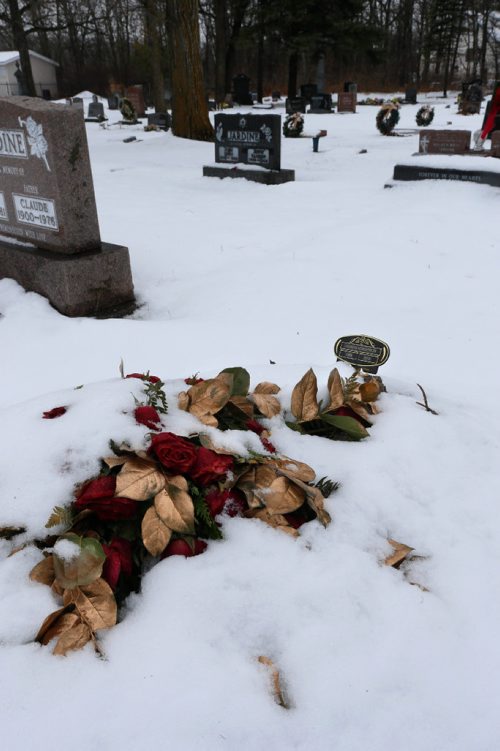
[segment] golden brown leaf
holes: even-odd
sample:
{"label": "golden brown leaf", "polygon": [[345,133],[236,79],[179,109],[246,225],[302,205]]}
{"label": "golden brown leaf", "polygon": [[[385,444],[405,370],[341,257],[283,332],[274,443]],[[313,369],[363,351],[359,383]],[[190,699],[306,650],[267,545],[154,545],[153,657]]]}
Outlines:
{"label": "golden brown leaf", "polygon": [[194,534],[194,506],[191,497],[187,491],[178,487],[174,482],[169,481],[165,489],[155,496],[154,506],[157,514],[165,526],[171,530],[183,534]]}
{"label": "golden brown leaf", "polygon": [[57,580],[54,580],[54,581],[51,586],[51,589],[54,594],[60,597],[63,597],[65,589],[61,586]]}
{"label": "golden brown leaf", "polygon": [[81,649],[92,640],[92,633],[88,625],[83,622],[74,612],[61,617],[60,622],[61,629],[59,638],[53,650],[53,654],[64,656],[70,651]]}
{"label": "golden brown leaf", "polygon": [[270,486],[277,476],[276,469],[270,464],[260,464],[253,466],[241,476],[236,485],[245,495],[248,504],[250,508],[262,508],[265,504],[265,496]]}
{"label": "golden brown leaf", "polygon": [[284,456],[284,457],[270,459],[269,462],[275,465],[278,469],[287,471],[287,476],[296,478],[306,483],[313,482],[316,477],[315,471],[308,465],[302,462]]}
{"label": "golden brown leaf", "polygon": [[48,644],[53,638],[59,634],[64,627],[64,621],[60,624],[61,618],[65,615],[70,614],[74,610],[73,606],[60,608],[47,616],[40,627],[35,638],[36,641],[44,645]]}
{"label": "golden brown leaf", "polygon": [[89,584],[100,577],[105,560],[105,554],[99,540],[89,536],[81,537],[73,533],[68,533],[60,538],[73,542],[75,546],[75,556],[69,559],[62,558],[55,552],[53,557],[55,577],[59,585],[66,589]]}
{"label": "golden brown leaf", "polygon": [[360,385],[360,395],[363,402],[372,402],[376,400],[380,394],[381,388],[379,382],[376,380],[370,380],[365,382]]}
{"label": "golden brown leaf", "polygon": [[328,387],[330,402],[326,411],[334,411],[344,405],[344,395],[342,381],[338,369],[334,368],[331,372],[328,379]]}
{"label": "golden brown leaf", "polygon": [[255,388],[253,392],[255,394],[269,394],[273,395],[277,394],[281,390],[279,386],[271,382],[260,382]]}
{"label": "golden brown leaf", "polygon": [[286,709],[290,708],[281,685],[280,674],[273,661],[266,656],[259,656],[257,661],[269,668],[271,672],[273,693],[276,703]]}
{"label": "golden brown leaf", "polygon": [[103,459],[104,463],[110,468],[114,468],[114,467],[123,465],[127,460],[127,456],[116,456],[112,455]]}
{"label": "golden brown leaf", "polygon": [[230,398],[231,392],[230,386],[225,382],[226,378],[211,379],[192,386],[187,393],[190,399],[189,412],[198,418],[205,424],[216,427],[218,423],[214,415],[223,408]]}
{"label": "golden brown leaf", "polygon": [[172,535],[172,530],[161,520],[154,505],[148,509],[143,517],[141,531],[144,545],[150,554],[154,556],[160,555],[166,547],[169,542]]}
{"label": "golden brown leaf", "polygon": [[354,400],[350,400],[346,402],[346,406],[350,407],[352,410],[364,420],[370,423],[370,417],[372,416],[368,412],[365,407],[360,401]]}
{"label": "golden brown leaf", "polygon": [[227,449],[219,446],[215,444],[211,436],[204,433],[200,433],[198,437],[201,444],[204,448],[208,448],[216,453],[223,455],[227,455],[234,456],[234,450]]}
{"label": "golden brown leaf", "polygon": [[291,400],[291,410],[298,422],[310,421],[317,417],[319,412],[319,408],[317,398],[317,379],[312,369],[309,369],[306,373],[293,389]]}
{"label": "golden brown leaf", "polygon": [[165,487],[165,477],[162,472],[158,470],[156,464],[137,457],[127,458],[127,459],[116,479],[116,488],[115,492],[117,497],[124,497],[138,501],[145,501],[160,492]]}
{"label": "golden brown leaf", "polygon": [[234,377],[232,373],[222,371],[212,381],[217,381],[230,390],[228,391],[232,391],[234,381]]}
{"label": "golden brown leaf", "polygon": [[268,511],[272,514],[283,514],[290,513],[297,510],[303,505],[305,498],[305,494],[303,490],[295,485],[289,478],[282,476],[276,478],[266,490],[263,494],[263,500]]}
{"label": "golden brown leaf", "polygon": [[30,580],[51,586],[55,580],[54,563],[53,555],[49,555],[33,567],[30,573]]}
{"label": "golden brown leaf", "polygon": [[291,526],[283,515],[270,513],[268,509],[263,508],[261,509],[254,509],[249,511],[244,515],[248,518],[256,518],[264,522],[270,526],[286,533],[293,537],[299,537],[300,535],[299,531]]}
{"label": "golden brown leaf", "polygon": [[324,507],[324,498],[319,488],[307,484],[303,482],[297,477],[281,468],[280,473],[292,480],[292,482],[304,491],[306,495],[306,500],[311,509],[313,510],[321,524],[326,527],[331,523],[331,517]]}
{"label": "golden brown leaf", "polygon": [[264,417],[271,418],[281,413],[281,405],[278,399],[271,394],[252,393],[250,397],[259,411]]}
{"label": "golden brown leaf", "polygon": [[242,412],[249,418],[252,418],[254,413],[253,404],[249,401],[247,397],[235,395],[230,398],[228,404],[233,405]]}
{"label": "golden brown leaf", "polygon": [[187,392],[181,392],[178,396],[178,408],[183,411],[187,411],[189,410],[190,400],[189,396]]}
{"label": "golden brown leaf", "polygon": [[112,590],[108,583],[102,579],[98,579],[90,585],[69,590],[64,591],[63,605],[68,605],[73,603],[82,620],[89,626],[92,631],[109,628],[116,624],[117,616],[117,604]]}
{"label": "golden brown leaf", "polygon": [[393,553],[384,559],[384,564],[391,567],[398,568],[404,560],[406,560],[410,554],[414,549],[402,543],[400,543],[392,539],[387,540],[393,549]]}

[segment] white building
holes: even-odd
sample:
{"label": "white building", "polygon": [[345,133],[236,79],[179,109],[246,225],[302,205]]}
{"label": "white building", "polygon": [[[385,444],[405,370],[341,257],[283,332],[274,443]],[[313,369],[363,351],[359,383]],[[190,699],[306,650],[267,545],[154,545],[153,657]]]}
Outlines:
{"label": "white building", "polygon": [[[37,53],[30,50],[30,58],[33,76],[37,94],[39,96],[47,98],[57,98],[58,92],[56,74],[56,70],[58,63]],[[18,80],[15,75],[18,68],[15,63],[19,63],[19,53],[16,51],[0,51],[0,96],[8,96],[21,94],[20,93]]]}

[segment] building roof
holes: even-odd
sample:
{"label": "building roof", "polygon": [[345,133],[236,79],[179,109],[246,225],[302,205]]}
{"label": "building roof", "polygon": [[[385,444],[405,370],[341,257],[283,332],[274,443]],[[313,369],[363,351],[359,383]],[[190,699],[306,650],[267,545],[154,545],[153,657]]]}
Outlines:
{"label": "building roof", "polygon": [[[0,66],[9,64],[18,60],[19,60],[19,51],[0,51]],[[29,50],[30,56],[37,58],[53,65],[59,67],[59,64],[55,61],[48,58],[36,52]]]}

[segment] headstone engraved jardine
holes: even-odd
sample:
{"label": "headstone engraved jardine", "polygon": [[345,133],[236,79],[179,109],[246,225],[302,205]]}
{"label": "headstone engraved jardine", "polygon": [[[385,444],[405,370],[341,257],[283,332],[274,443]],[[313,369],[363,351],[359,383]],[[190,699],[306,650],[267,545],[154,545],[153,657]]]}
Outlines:
{"label": "headstone engraved jardine", "polygon": [[[28,290],[45,295],[58,310],[67,315],[99,315],[124,306],[130,307],[134,299],[128,248],[101,243],[85,129],[80,107],[50,103],[37,98],[9,97],[0,99],[0,250],[0,278],[13,278]],[[26,246],[8,242],[7,238],[12,238]]]}
{"label": "headstone engraved jardine", "polygon": [[356,91],[351,91],[349,92],[342,92],[338,94],[337,109],[338,113],[349,112],[356,113],[357,95]]}
{"label": "headstone engraved jardine", "polygon": [[463,130],[431,130],[427,129],[424,131],[420,131],[419,148],[419,153],[424,155],[431,154],[463,154],[469,151],[471,136],[471,131]]}
{"label": "headstone engraved jardine", "polygon": [[[225,167],[203,167],[204,176],[233,177],[244,177],[250,180],[267,184],[280,184],[294,179],[294,170],[281,170],[281,117],[277,115],[231,114],[216,114],[214,118],[215,134],[215,161],[226,165]],[[233,166],[237,164],[250,165],[264,168],[264,171],[246,170],[240,168],[228,170],[227,166]]]}

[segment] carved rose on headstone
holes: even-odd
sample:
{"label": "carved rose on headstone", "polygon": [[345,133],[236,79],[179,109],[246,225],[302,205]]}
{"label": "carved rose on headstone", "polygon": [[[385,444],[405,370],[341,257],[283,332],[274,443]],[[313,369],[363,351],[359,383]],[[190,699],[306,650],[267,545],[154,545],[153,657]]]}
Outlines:
{"label": "carved rose on headstone", "polygon": [[42,159],[48,171],[51,172],[46,156],[48,149],[48,145],[47,141],[43,135],[43,129],[42,125],[36,123],[32,117],[28,116],[25,121],[20,117],[18,118],[20,126],[25,125],[28,135],[27,139],[31,150],[31,155]]}

